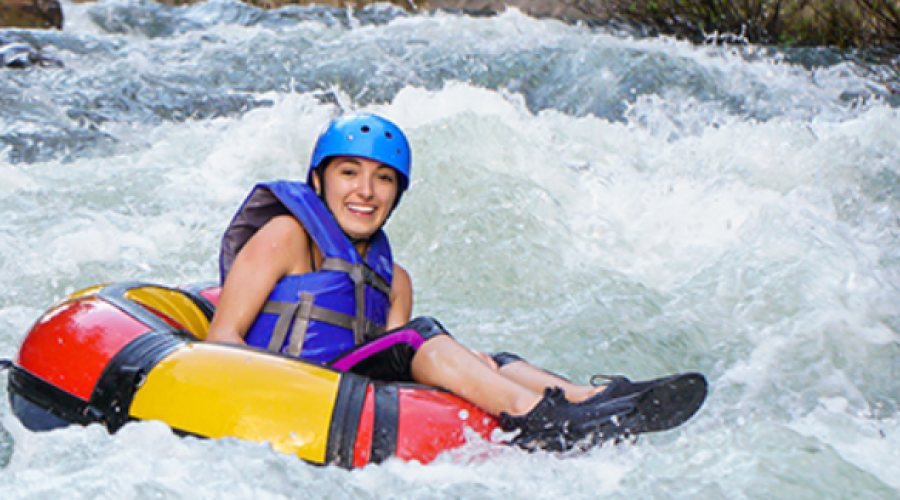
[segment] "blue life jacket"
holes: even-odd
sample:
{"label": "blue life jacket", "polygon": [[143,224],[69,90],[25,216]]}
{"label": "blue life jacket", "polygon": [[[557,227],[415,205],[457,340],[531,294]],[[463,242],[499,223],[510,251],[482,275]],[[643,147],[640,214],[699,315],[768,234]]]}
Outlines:
{"label": "blue life jacket", "polygon": [[371,238],[365,261],[345,235],[329,210],[309,186],[302,182],[275,181],[256,185],[231,222],[223,237],[220,255],[220,278],[223,283],[240,249],[263,225],[276,216],[290,214],[298,220],[321,251],[323,258],[321,268],[311,273],[284,276],[272,290],[262,310],[244,339],[250,345],[325,364],[367,340],[383,333],[390,304],[390,289],[393,273],[391,249],[386,235],[381,229]]}

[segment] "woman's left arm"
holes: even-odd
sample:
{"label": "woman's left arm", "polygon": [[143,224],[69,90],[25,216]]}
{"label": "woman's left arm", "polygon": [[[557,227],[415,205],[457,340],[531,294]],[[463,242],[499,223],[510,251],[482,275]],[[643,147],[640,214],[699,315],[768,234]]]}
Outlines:
{"label": "woman's left arm", "polygon": [[390,306],[387,318],[386,330],[390,330],[405,325],[410,321],[411,317],[413,302],[413,294],[411,280],[408,273],[400,266],[394,263],[393,277],[390,295]]}

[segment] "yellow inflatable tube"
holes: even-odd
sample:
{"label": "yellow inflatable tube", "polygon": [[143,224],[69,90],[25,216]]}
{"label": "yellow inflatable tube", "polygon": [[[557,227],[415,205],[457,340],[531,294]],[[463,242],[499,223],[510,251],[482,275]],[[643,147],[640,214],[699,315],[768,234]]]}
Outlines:
{"label": "yellow inflatable tube", "polygon": [[[160,420],[184,432],[215,438],[238,436],[251,441],[268,441],[274,449],[317,463],[325,463],[329,432],[341,379],[340,373],[314,365],[269,355],[253,349],[236,349],[232,346],[194,342],[185,345],[161,360],[152,368],[135,394],[129,413],[132,418],[143,420]],[[141,286],[128,289],[122,294],[126,299],[173,320],[200,339],[205,339],[210,320],[183,291],[159,286]]]}
{"label": "yellow inflatable tube", "polygon": [[214,438],[237,436],[253,441],[269,441],[275,449],[317,463],[325,463],[328,436],[340,380],[339,373],[309,364],[302,364],[252,351],[214,344],[191,343],[164,358],[146,375],[145,380],[135,394],[130,413],[133,418],[144,420],[160,420],[180,430]]}
{"label": "yellow inflatable tube", "polygon": [[95,286],[70,295],[40,317],[27,335],[10,370],[9,389],[13,411],[30,430],[47,430],[71,424],[102,424],[112,433],[133,420],[155,420],[167,423],[178,433],[214,438],[231,437],[270,444],[274,449],[317,464],[357,467],[395,457],[427,463],[446,450],[466,443],[466,429],[474,429],[486,440],[497,426],[496,419],[447,392],[414,384],[379,383],[357,375],[250,347],[204,342],[219,288],[201,285],[183,289],[138,282],[129,282]]}

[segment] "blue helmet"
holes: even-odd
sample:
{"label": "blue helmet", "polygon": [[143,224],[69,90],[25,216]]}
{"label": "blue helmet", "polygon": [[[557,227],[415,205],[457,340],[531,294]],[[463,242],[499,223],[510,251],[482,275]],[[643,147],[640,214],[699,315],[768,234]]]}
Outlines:
{"label": "blue helmet", "polygon": [[358,114],[340,117],[332,121],[319,137],[314,148],[307,177],[307,183],[311,185],[313,172],[323,164],[328,158],[336,156],[356,156],[380,162],[393,168],[399,173],[399,186],[398,199],[409,186],[411,166],[411,151],[406,136],[395,124],[379,116],[368,114]]}

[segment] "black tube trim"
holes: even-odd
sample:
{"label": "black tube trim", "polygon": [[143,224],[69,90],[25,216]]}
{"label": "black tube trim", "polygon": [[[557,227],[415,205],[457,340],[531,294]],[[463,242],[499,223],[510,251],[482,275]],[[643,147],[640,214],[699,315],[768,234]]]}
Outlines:
{"label": "black tube trim", "polygon": [[[99,422],[100,412],[90,406],[90,402],[61,389],[20,367],[14,365],[10,369],[8,380],[8,387],[10,394],[15,394],[53,415],[71,423],[83,425]],[[31,428],[30,422],[22,422],[26,427]]]}
{"label": "black tube trim", "polygon": [[101,422],[110,432],[114,432],[130,421],[129,412],[134,395],[148,372],[165,357],[189,340],[194,340],[193,335],[173,327],[137,303],[128,299],[123,295],[129,290],[141,287],[152,287],[175,290],[154,284],[139,282],[125,282],[106,286],[97,292],[97,296],[146,325],[152,330],[132,340],[114,355],[101,374],[88,401],[57,387],[23,368],[12,365],[8,385],[11,391],[52,415],[74,424],[86,425]]}
{"label": "black tube trim", "polygon": [[163,333],[190,340],[200,340],[189,332],[175,328],[161,318],[151,312],[139,303],[125,297],[124,293],[137,288],[155,288],[183,293],[196,304],[196,300],[183,290],[151,283],[134,281],[136,282],[129,282],[114,283],[100,290],[97,295],[151,328],[155,332]]}
{"label": "black tube trim", "polygon": [[397,442],[399,422],[399,393],[396,386],[392,385],[376,383],[374,387],[375,401],[375,407],[370,459],[371,463],[381,463],[395,454]]}
{"label": "black tube trim", "polygon": [[91,405],[103,414],[103,421],[110,432],[115,432],[130,420],[129,411],[135,394],[149,372],[164,358],[186,343],[185,341],[168,334],[153,331],[143,335],[131,341],[114,356],[103,370],[96,384],[90,400]]}
{"label": "black tube trim", "polygon": [[206,315],[207,319],[211,321],[215,311],[215,306],[212,301],[200,294],[201,291],[218,286],[218,283],[212,282],[205,282],[188,285],[182,288],[180,287],[176,289],[185,292],[188,297],[200,308],[202,312]]}
{"label": "black tube trim", "polygon": [[57,387],[17,365],[11,368],[8,382],[9,390],[49,413],[73,424],[87,425],[100,422],[111,432],[115,432],[130,420],[129,411],[135,394],[148,372],[164,358],[184,344],[184,341],[167,334],[156,332],[150,332],[131,341],[112,358],[101,374],[88,401]]}
{"label": "black tube trim", "polygon": [[342,373],[330,424],[328,440],[326,446],[325,463],[335,465],[349,469],[353,467],[353,458],[361,415],[365,401],[367,388],[370,382],[367,378],[350,373]]}

